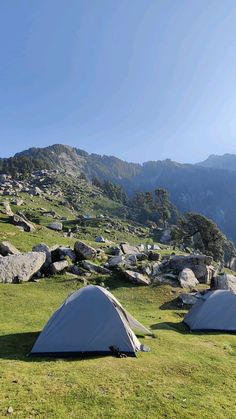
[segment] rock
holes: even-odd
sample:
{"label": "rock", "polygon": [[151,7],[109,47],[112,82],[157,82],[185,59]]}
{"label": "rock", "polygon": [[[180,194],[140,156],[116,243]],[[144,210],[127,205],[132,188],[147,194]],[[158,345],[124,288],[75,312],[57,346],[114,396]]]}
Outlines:
{"label": "rock", "polygon": [[180,273],[178,277],[179,282],[181,287],[184,288],[190,288],[194,287],[199,283],[194,273],[191,269],[187,268],[184,268]]}
{"label": "rock", "polygon": [[209,283],[211,275],[213,275],[213,267],[211,266],[213,261],[212,257],[203,255],[191,255],[187,256],[174,256],[169,259],[164,261],[159,267],[162,273],[168,272],[172,272],[178,276],[183,269],[187,268],[191,269],[194,273],[198,281],[202,283]]}
{"label": "rock", "polygon": [[6,256],[11,255],[20,254],[20,251],[14,246],[9,242],[8,241],[4,241],[0,243],[0,253],[2,256]]}
{"label": "rock", "polygon": [[235,293],[236,293],[236,278],[234,275],[230,275],[230,274],[225,273],[221,275],[218,275],[212,279],[211,284],[211,289],[216,290],[229,290]]}
{"label": "rock", "polygon": [[63,229],[63,224],[60,222],[53,222],[49,224],[48,227],[48,228],[53,230],[56,231],[62,231]]}
{"label": "rock", "polygon": [[3,213],[4,213],[9,216],[13,216],[14,214],[12,210],[11,209],[10,203],[8,201],[4,201],[2,204],[4,208]]}
{"label": "rock", "polygon": [[71,273],[78,276],[81,275],[85,274],[84,273],[84,270],[79,267],[76,265],[69,265],[67,269],[67,272]]}
{"label": "rock", "polygon": [[0,258],[0,282],[7,283],[17,283],[27,281],[36,273],[40,270],[44,263],[45,263],[46,257],[45,253],[41,252],[31,252],[27,253],[23,253],[15,255],[12,255]]}
{"label": "rock", "polygon": [[46,259],[44,264],[42,268],[45,269],[47,269],[50,264],[52,263],[51,252],[49,248],[46,244],[42,243],[39,244],[34,246],[32,249],[33,252],[41,252],[45,253]]}
{"label": "rock", "polygon": [[152,261],[159,261],[161,257],[161,255],[160,254],[155,252],[151,250],[152,251],[148,251],[148,259]]}
{"label": "rock", "polygon": [[121,249],[119,248],[121,247],[116,246],[114,247],[109,248],[109,252],[110,254],[115,256],[119,256],[123,255],[123,253]]}
{"label": "rock", "polygon": [[66,258],[66,257],[70,259],[71,259],[72,262],[75,262],[77,259],[77,257],[75,253],[70,247],[60,246],[54,251],[57,251],[59,256],[59,259],[62,260]]}
{"label": "rock", "polygon": [[129,254],[131,255],[126,255],[125,258],[125,262],[126,262],[131,265],[136,265],[137,263],[137,258],[135,254]]}
{"label": "rock", "polygon": [[24,204],[24,203],[23,199],[19,198],[18,198],[13,201],[13,205],[20,206]]}
{"label": "rock", "polygon": [[20,227],[24,229],[24,231],[28,232],[32,232],[36,230],[35,229],[34,225],[27,220],[21,216],[17,214],[14,214],[12,218],[12,223],[18,227]]}
{"label": "rock", "polygon": [[14,410],[12,406],[10,406],[9,408],[8,406],[7,413],[11,415],[12,413],[13,415]]}
{"label": "rock", "polygon": [[97,253],[95,249],[92,247],[81,241],[77,241],[74,246],[74,250],[77,255],[80,259],[92,259],[96,258]]}
{"label": "rock", "polygon": [[124,263],[124,256],[120,255],[121,256],[116,256],[109,259],[107,264],[108,264],[109,267],[112,268],[116,267]]}
{"label": "rock", "polygon": [[121,243],[120,247],[124,254],[125,254],[133,255],[141,252],[139,250],[138,247],[128,245],[130,244],[125,243]]}
{"label": "rock", "polygon": [[55,274],[61,272],[66,269],[69,265],[68,261],[64,260],[56,262],[55,262],[50,265],[50,270],[52,274]]}
{"label": "rock", "polygon": [[85,260],[81,262],[81,264],[83,268],[91,272],[93,272],[103,274],[111,274],[111,271],[103,266],[97,265],[89,261]]}
{"label": "rock", "polygon": [[134,255],[138,261],[146,260],[148,259],[148,255],[145,253],[138,253]]}
{"label": "rock", "polygon": [[230,262],[230,268],[231,270],[236,271],[236,257],[233,257]]}
{"label": "rock", "polygon": [[154,244],[150,247],[152,248],[150,249],[155,251],[156,250],[160,250],[160,246],[156,244]]}
{"label": "rock", "polygon": [[95,242],[102,243],[106,243],[106,239],[102,236],[98,236],[95,238]]}
{"label": "rock", "polygon": [[150,285],[150,281],[149,278],[148,278],[142,274],[141,273],[129,270],[125,270],[127,271],[124,271],[124,275],[126,279],[127,279],[131,282],[135,284],[142,285]]}
{"label": "rock", "polygon": [[190,305],[194,305],[197,301],[198,300],[197,296],[201,294],[199,293],[183,293],[179,295],[179,297],[183,304]]}

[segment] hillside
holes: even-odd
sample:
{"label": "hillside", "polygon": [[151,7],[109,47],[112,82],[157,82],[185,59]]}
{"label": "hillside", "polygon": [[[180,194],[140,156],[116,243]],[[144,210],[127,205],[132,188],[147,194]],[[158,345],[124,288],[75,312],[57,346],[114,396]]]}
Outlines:
{"label": "hillside", "polygon": [[[201,213],[214,220],[227,235],[236,242],[236,225],[234,221],[234,209],[236,205],[236,190],[231,186],[236,184],[236,173],[232,170],[226,170],[227,163],[220,168],[210,167],[203,167],[199,165],[182,164],[169,160],[148,162],[143,165],[125,162],[112,156],[102,156],[94,154],[90,154],[78,149],[67,146],[59,145],[55,145],[42,149],[33,148],[16,155],[15,159],[24,158],[28,157],[39,164],[40,161],[43,167],[46,164],[52,168],[67,172],[73,175],[83,172],[89,179],[96,177],[100,179],[108,179],[122,185],[130,196],[139,191],[146,191],[153,190],[159,187],[164,187],[170,192],[173,203],[183,212],[192,211]],[[19,165],[19,159],[16,163]]]}
{"label": "hillside", "polygon": [[199,166],[211,168],[216,168],[225,170],[229,170],[236,171],[236,155],[232,154],[225,154],[221,156],[217,155],[211,155],[204,161],[200,163],[198,163]]}

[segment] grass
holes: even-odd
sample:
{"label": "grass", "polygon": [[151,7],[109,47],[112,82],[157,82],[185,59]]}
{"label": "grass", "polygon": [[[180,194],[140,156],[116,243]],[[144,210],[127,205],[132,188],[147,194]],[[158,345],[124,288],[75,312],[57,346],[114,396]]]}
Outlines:
{"label": "grass", "polygon": [[182,322],[184,311],[178,308],[176,300],[179,290],[168,287],[131,287],[117,278],[106,278],[102,279],[114,294],[133,315],[156,334],[156,338],[140,339],[151,348],[151,353],[140,353],[136,359],[131,358],[121,359],[107,357],[73,360],[61,360],[31,359],[26,357],[42,327],[54,311],[63,301],[67,295],[81,286],[79,282],[66,276],[59,276],[53,279],[43,280],[38,283],[28,283],[20,285],[0,284],[0,291],[0,400],[0,417],[7,417],[7,410],[11,405],[14,410],[12,416],[19,418],[118,418],[208,418],[234,418],[236,382],[235,378],[236,356],[236,336],[228,334],[190,334]]}

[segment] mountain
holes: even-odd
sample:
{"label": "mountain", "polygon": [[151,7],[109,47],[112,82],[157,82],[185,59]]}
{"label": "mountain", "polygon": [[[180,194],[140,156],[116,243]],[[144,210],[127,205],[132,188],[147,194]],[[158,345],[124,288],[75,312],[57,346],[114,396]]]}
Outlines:
{"label": "mountain", "polygon": [[[103,156],[95,154],[90,154],[82,150],[62,145],[56,145],[44,148],[32,148],[17,154],[14,158],[19,162],[23,158],[28,158],[32,161],[41,162],[55,169],[73,174],[83,173],[90,179],[96,177],[100,180],[110,180],[123,186],[126,191],[130,196],[139,191],[150,191],[160,187],[165,188],[170,192],[171,199],[181,212],[198,212],[214,220],[225,233],[236,242],[236,226],[235,219],[236,197],[236,171],[232,169],[225,162],[226,167],[214,167],[214,161],[220,162],[220,158],[210,157],[207,161],[197,165],[177,163],[168,159],[163,161],[150,161],[143,164],[128,163],[113,156]],[[233,156],[235,159],[235,170],[236,168],[236,156],[225,155],[221,158],[226,162],[229,156],[233,166]]]}
{"label": "mountain", "polygon": [[232,154],[225,154],[221,156],[212,154],[204,161],[200,163],[198,163],[199,166],[211,168],[215,168],[236,171],[236,155]]}

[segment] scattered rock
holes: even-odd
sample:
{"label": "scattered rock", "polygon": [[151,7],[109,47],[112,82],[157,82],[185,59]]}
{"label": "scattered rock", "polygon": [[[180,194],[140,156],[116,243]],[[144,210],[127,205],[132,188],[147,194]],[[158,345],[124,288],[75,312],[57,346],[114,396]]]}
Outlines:
{"label": "scattered rock", "polygon": [[53,222],[49,224],[48,227],[48,228],[53,230],[56,231],[62,231],[63,229],[63,224],[60,222]]}
{"label": "scattered rock", "polygon": [[148,259],[152,261],[159,261],[161,257],[161,256],[160,254],[155,252],[151,250],[151,251],[148,252]]}
{"label": "scattered rock", "polygon": [[85,260],[81,262],[81,264],[83,268],[91,272],[93,272],[103,274],[111,274],[111,271],[103,266],[97,265],[89,261]]}
{"label": "scattered rock", "polygon": [[214,274],[214,268],[211,266],[213,261],[212,257],[203,255],[191,255],[187,256],[176,256],[172,257],[168,260],[165,260],[159,267],[162,272],[172,272],[178,276],[183,269],[187,268],[191,269],[194,273],[198,281],[202,283],[209,283],[211,278]]}
{"label": "scattered rock", "polygon": [[129,270],[125,270],[127,271],[124,271],[124,275],[126,279],[127,279],[131,282],[135,284],[144,285],[150,285],[150,281],[149,278],[148,278],[142,274],[141,273]]}
{"label": "scattered rock", "polygon": [[124,261],[124,256],[120,255],[121,256],[116,256],[109,259],[107,265],[111,268],[117,267],[117,266],[121,265]]}
{"label": "scattered rock", "polygon": [[56,262],[55,262],[50,265],[50,270],[52,274],[55,274],[61,272],[67,268],[68,268],[69,264],[68,261],[64,260]]}
{"label": "scattered rock", "polygon": [[8,406],[7,413],[11,415],[12,413],[13,415],[14,410],[12,406],[10,406],[9,408]]}
{"label": "scattered rock", "polygon": [[79,267],[76,265],[69,265],[67,269],[67,272],[71,273],[78,276],[81,275],[85,274],[84,273],[84,270]]}
{"label": "scattered rock", "polygon": [[201,294],[197,292],[198,293],[183,293],[179,295],[179,297],[183,304],[189,305],[193,305],[197,302],[198,298],[197,296]]}
{"label": "scattered rock", "polygon": [[36,230],[35,229],[34,225],[27,220],[21,216],[17,214],[14,214],[12,218],[12,220],[13,224],[24,229],[24,231],[28,232],[32,232]]}
{"label": "scattered rock", "polygon": [[102,243],[106,243],[106,239],[102,236],[98,236],[95,238],[95,242]]}
{"label": "scattered rock", "polygon": [[96,258],[97,253],[95,249],[92,247],[81,241],[77,241],[74,246],[74,250],[78,257],[82,259],[92,259]]}
{"label": "scattered rock", "polygon": [[130,244],[125,243],[121,243],[120,247],[124,254],[128,254],[131,255],[136,254],[141,252],[139,250],[138,247],[128,245]]}
{"label": "scattered rock", "polygon": [[9,202],[8,201],[4,201],[2,204],[4,208],[4,210],[2,212],[7,215],[9,216],[13,216],[14,214],[12,210]]}
{"label": "scattered rock", "polygon": [[14,246],[9,242],[8,241],[4,241],[0,243],[0,253],[2,256],[6,256],[11,255],[20,254],[20,251]]}
{"label": "scattered rock", "polygon": [[46,259],[44,264],[42,268],[45,269],[47,269],[50,264],[52,263],[51,252],[49,248],[46,244],[42,243],[39,244],[34,246],[32,249],[33,252],[41,252],[45,253]]}
{"label": "scattered rock", "polygon": [[0,258],[0,282],[7,283],[17,283],[27,281],[29,281],[35,273],[39,271],[45,262],[46,258],[45,253],[41,252],[31,252],[27,253],[23,253],[15,255],[12,255]]}
{"label": "scattered rock", "polygon": [[184,288],[191,288],[196,286],[199,282],[196,277],[194,273],[191,269],[187,268],[184,268],[180,273],[178,277],[179,282],[181,287]]}

